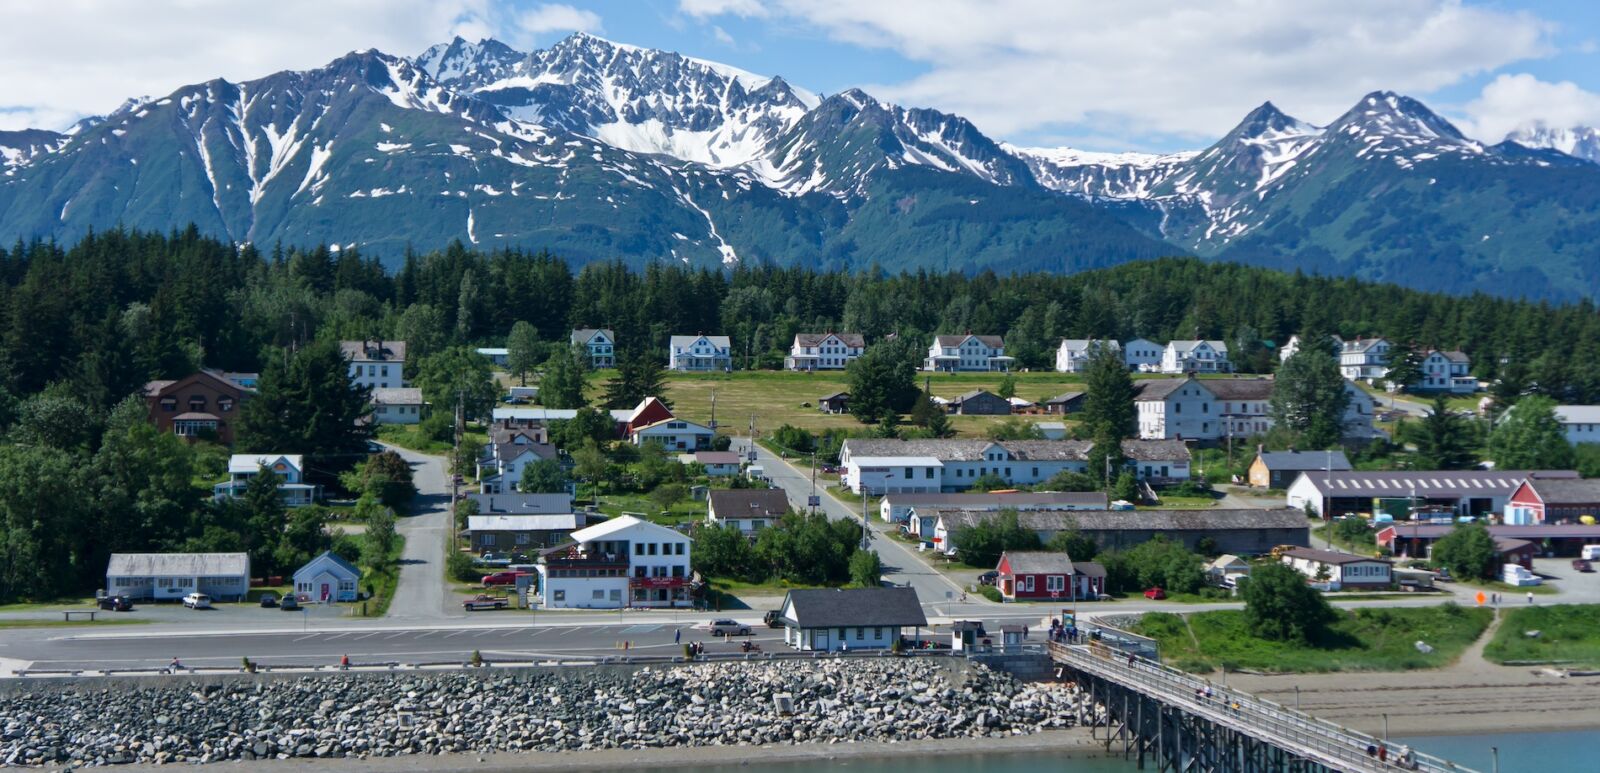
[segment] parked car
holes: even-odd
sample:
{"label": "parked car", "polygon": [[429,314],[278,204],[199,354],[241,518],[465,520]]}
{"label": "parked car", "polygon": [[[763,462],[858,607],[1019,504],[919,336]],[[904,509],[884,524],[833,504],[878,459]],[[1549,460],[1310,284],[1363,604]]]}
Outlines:
{"label": "parked car", "polygon": [[130,611],[134,608],[131,600],[125,596],[116,595],[102,597],[98,601],[98,605],[101,610],[120,611]]}
{"label": "parked car", "polygon": [[476,563],[483,565],[494,566],[507,566],[512,563],[512,558],[509,554],[490,552],[485,552],[476,559]]}
{"label": "parked car", "polygon": [[261,596],[259,600],[260,607],[265,608],[275,608],[279,606],[279,599],[277,595],[270,593],[266,593]]}
{"label": "parked car", "polygon": [[210,597],[205,594],[196,592],[188,594],[182,599],[183,606],[193,609],[208,609],[212,608],[212,603]]}
{"label": "parked car", "polygon": [[521,571],[502,571],[482,576],[481,583],[485,588],[501,586],[514,586],[517,582],[518,578],[530,574],[529,572]]}
{"label": "parked car", "polygon": [[747,636],[752,634],[750,627],[729,619],[720,619],[696,626],[697,629],[707,631],[714,635],[735,636],[733,635]]}
{"label": "parked car", "polygon": [[978,582],[982,585],[994,585],[998,579],[998,571],[994,570],[990,570],[979,575]]}
{"label": "parked car", "polygon": [[840,474],[840,467],[833,465],[822,465],[819,469],[820,472],[824,474]]}
{"label": "parked car", "polygon": [[783,628],[783,623],[781,617],[781,612],[778,610],[769,610],[764,613],[763,622],[770,628]]}
{"label": "parked car", "polygon": [[504,597],[485,594],[479,594],[463,601],[463,606],[466,611],[495,610],[508,608],[508,600]]}
{"label": "parked car", "polygon": [[521,405],[527,402],[524,398],[515,395],[511,395],[504,398],[503,402],[512,405]]}
{"label": "parked car", "polygon": [[280,611],[298,611],[302,608],[296,596],[291,593],[283,596],[279,604]]}
{"label": "parked car", "polygon": [[369,454],[374,454],[381,453],[387,450],[387,448],[377,441],[367,440],[365,444],[366,449]]}
{"label": "parked car", "polygon": [[1153,587],[1144,591],[1144,595],[1147,599],[1156,600],[1163,600],[1167,598],[1167,596],[1163,589],[1159,587]]}
{"label": "parked car", "polygon": [[1590,573],[1595,571],[1592,566],[1590,561],[1581,558],[1572,560],[1572,568],[1579,572],[1586,573]]}

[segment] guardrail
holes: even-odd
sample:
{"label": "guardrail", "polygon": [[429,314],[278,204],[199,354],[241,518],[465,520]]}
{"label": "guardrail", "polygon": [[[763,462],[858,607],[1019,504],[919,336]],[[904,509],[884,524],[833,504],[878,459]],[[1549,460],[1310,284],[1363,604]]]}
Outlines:
{"label": "guardrail", "polygon": [[[1403,762],[1383,740],[1283,706],[1248,693],[1214,685],[1184,671],[1102,647],[1053,643],[1049,647],[1054,660],[1118,683],[1171,705],[1331,766],[1346,770],[1415,770],[1442,773],[1472,773],[1471,769],[1410,749],[1410,761]],[[1387,749],[1387,761],[1368,753],[1368,749]]]}

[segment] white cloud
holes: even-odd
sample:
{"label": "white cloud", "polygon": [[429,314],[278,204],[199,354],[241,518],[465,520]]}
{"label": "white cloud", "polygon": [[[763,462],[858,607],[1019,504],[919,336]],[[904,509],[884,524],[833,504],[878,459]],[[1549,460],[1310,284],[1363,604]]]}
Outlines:
{"label": "white cloud", "polygon": [[719,42],[725,45],[732,47],[737,44],[733,36],[719,25],[714,25],[712,28],[713,37]]}
{"label": "white cloud", "polygon": [[99,0],[53,0],[47,3],[8,3],[0,35],[0,107],[0,129],[33,126],[61,129],[79,116],[109,112],[131,95],[164,95],[181,86],[219,77],[237,81],[257,78],[279,70],[316,68],[350,51],[374,48],[406,56],[457,34],[476,40],[503,26],[493,0],[273,0],[269,2],[234,2],[230,0],[141,0],[137,2],[103,2]]}
{"label": "white cloud", "polygon": [[1463,5],[1456,0],[1223,0],[1202,4],[1181,0],[1109,3],[1098,0],[776,0],[766,6],[735,0],[680,0],[680,11],[698,18],[777,12],[810,24],[836,40],[896,52],[929,68],[923,75],[897,84],[861,84],[876,94],[905,104],[936,107],[966,115],[992,135],[1111,132],[1211,140],[1234,125],[1251,107],[1270,99],[1291,114],[1319,123],[1333,119],[1369,90],[1388,89],[1420,95],[1517,61],[1552,54],[1553,26],[1529,14]]}
{"label": "white cloud", "polygon": [[1484,87],[1479,96],[1464,107],[1463,130],[1481,140],[1492,143],[1502,140],[1511,130],[1537,122],[1555,128],[1572,128],[1578,126],[1600,126],[1600,95],[1588,91],[1569,81],[1554,83],[1543,81],[1530,74],[1501,74]]}
{"label": "white cloud", "polygon": [[516,19],[517,26],[522,30],[531,34],[560,31],[572,31],[597,32],[602,28],[600,16],[592,11],[579,9],[567,4],[551,3],[539,5],[518,15]]}

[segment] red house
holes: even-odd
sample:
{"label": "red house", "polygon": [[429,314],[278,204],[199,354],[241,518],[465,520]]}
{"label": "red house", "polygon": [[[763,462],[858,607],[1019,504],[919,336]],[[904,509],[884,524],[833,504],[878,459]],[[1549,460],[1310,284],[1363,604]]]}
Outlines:
{"label": "red house", "polygon": [[1511,496],[1505,509],[1505,523],[1514,525],[1577,523],[1583,515],[1600,516],[1600,479],[1558,478],[1544,478],[1530,477],[1521,484]]}
{"label": "red house", "polygon": [[1007,601],[1093,599],[1104,593],[1106,574],[1102,565],[1091,562],[1073,562],[1065,552],[1026,551],[1004,553],[999,561],[997,584],[1002,595]]}
{"label": "red house", "polygon": [[143,395],[146,401],[149,420],[162,432],[172,432],[189,440],[207,434],[214,435],[218,442],[230,446],[234,440],[234,423],[244,401],[254,394],[254,390],[228,378],[218,371],[202,370],[181,379],[150,381],[145,385]]}
{"label": "red house", "polygon": [[639,405],[628,414],[622,428],[622,433],[624,437],[630,438],[635,431],[676,417],[658,398],[652,396],[642,400]]}

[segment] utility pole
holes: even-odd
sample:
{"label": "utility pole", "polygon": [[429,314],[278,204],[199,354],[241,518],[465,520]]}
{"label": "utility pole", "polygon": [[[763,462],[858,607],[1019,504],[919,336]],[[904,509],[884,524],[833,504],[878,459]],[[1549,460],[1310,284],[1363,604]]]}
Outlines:
{"label": "utility pole", "polygon": [[460,458],[460,448],[463,437],[464,413],[464,390],[458,389],[458,399],[455,409],[455,424],[453,436],[453,452],[449,469],[451,480],[450,522],[449,529],[451,536],[452,553],[459,549],[457,542],[459,531],[457,527],[457,509],[460,496],[460,471],[455,468]]}
{"label": "utility pole", "polygon": [[710,398],[711,414],[709,427],[714,431],[717,429],[716,412],[716,399],[717,395],[715,390],[712,390]]}
{"label": "utility pole", "polygon": [[817,469],[816,460],[817,454],[813,450],[811,461],[811,470],[810,491],[807,501],[808,514],[815,514],[815,507],[812,503],[816,501],[816,481]]}

